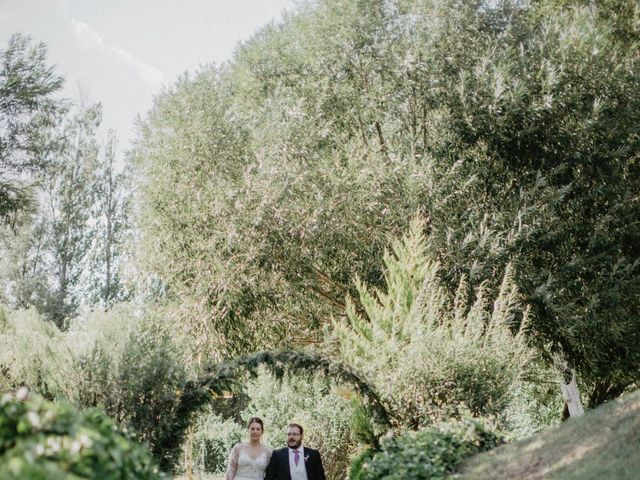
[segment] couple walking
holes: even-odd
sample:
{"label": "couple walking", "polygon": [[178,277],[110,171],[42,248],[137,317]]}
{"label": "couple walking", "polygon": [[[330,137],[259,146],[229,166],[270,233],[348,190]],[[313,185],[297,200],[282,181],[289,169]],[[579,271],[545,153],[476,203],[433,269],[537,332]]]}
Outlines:
{"label": "couple walking", "polygon": [[263,445],[261,441],[264,430],[263,422],[260,418],[254,417],[248,421],[249,442],[245,443],[239,443],[234,446],[229,455],[229,464],[225,480],[325,480],[325,476],[320,455],[318,451],[303,446],[303,427],[294,423],[287,425],[287,447],[274,451]]}

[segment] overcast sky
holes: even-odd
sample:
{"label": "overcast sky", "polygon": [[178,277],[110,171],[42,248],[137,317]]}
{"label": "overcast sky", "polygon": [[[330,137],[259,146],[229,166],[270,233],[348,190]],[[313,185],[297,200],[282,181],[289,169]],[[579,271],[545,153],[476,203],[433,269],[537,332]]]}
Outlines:
{"label": "overcast sky", "polygon": [[91,102],[101,101],[103,108],[103,126],[100,139],[106,137],[107,128],[115,128],[120,142],[120,152],[126,149],[133,135],[133,121],[138,113],[144,114],[151,107],[153,95],[159,92],[163,84],[171,84],[177,76],[187,70],[194,71],[201,65],[213,62],[218,64],[230,59],[238,42],[246,40],[261,27],[282,17],[283,12],[292,10],[297,0],[0,0],[0,49],[4,49],[12,32],[28,33],[36,41],[42,41],[47,45],[49,64],[55,65],[57,72],[65,77],[64,97],[79,100],[81,90]]}

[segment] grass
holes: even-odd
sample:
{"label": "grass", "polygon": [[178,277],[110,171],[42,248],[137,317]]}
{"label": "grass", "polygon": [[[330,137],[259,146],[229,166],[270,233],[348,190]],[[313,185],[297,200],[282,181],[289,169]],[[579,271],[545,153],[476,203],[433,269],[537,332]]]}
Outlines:
{"label": "grass", "polygon": [[[225,480],[225,476],[221,474],[222,475],[213,474],[201,473],[203,474],[195,473],[194,472],[193,479],[194,480]],[[185,475],[183,476],[178,476],[173,479],[175,480],[189,480],[187,476]]]}
{"label": "grass", "polygon": [[458,478],[466,480],[541,479],[592,480],[608,478],[619,480],[640,478],[640,394],[639,390],[587,413],[582,417],[572,419],[557,427],[522,441],[500,447],[492,451],[472,457],[463,467],[462,474]]}

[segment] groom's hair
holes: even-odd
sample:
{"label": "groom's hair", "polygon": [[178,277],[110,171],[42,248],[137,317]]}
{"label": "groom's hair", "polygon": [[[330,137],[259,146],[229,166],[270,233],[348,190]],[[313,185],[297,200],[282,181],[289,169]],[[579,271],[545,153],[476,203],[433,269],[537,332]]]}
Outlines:
{"label": "groom's hair", "polygon": [[303,427],[300,425],[296,423],[290,423],[287,427],[287,429],[291,428],[295,428],[294,427],[298,429],[301,436],[303,433]]}

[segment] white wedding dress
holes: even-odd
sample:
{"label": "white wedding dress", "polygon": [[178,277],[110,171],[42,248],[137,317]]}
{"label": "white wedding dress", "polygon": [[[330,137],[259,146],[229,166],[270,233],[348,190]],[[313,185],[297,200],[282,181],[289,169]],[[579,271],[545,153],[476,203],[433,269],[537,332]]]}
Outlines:
{"label": "white wedding dress", "polygon": [[235,467],[235,474],[232,472],[228,472],[227,478],[231,478],[233,480],[261,480],[264,478],[266,469],[269,463],[271,451],[266,449],[255,458],[242,448],[238,448],[237,445],[237,452],[232,452],[232,456],[230,464],[231,468]]}

